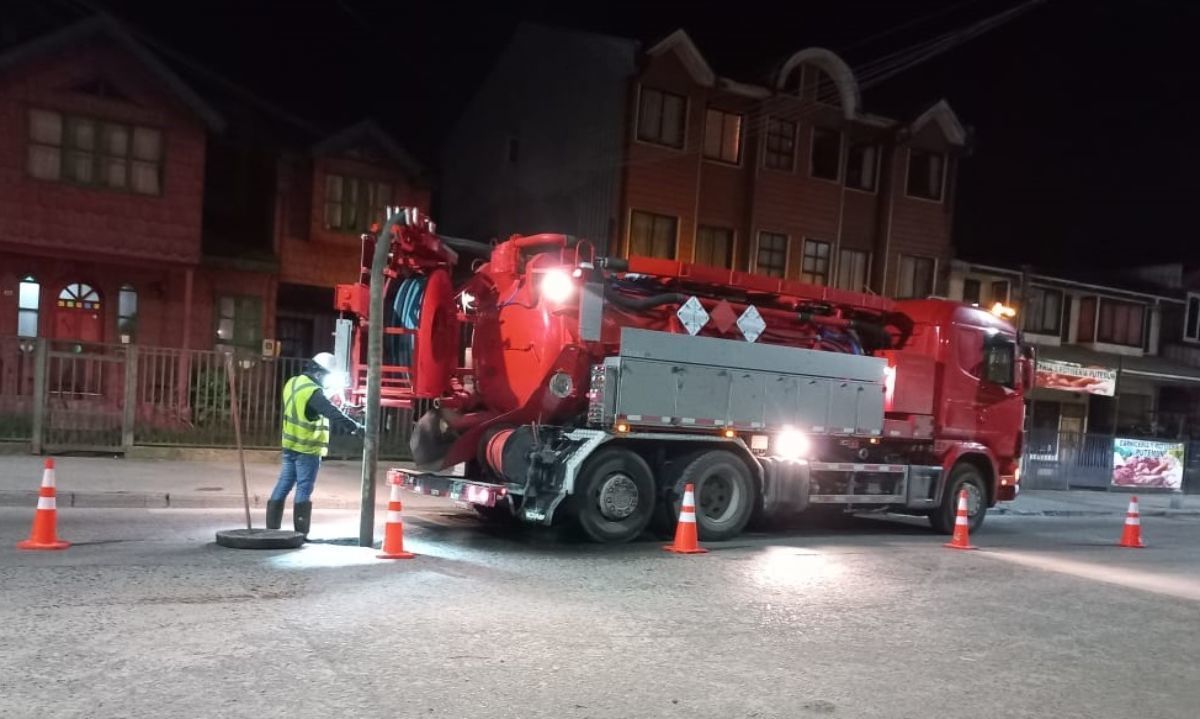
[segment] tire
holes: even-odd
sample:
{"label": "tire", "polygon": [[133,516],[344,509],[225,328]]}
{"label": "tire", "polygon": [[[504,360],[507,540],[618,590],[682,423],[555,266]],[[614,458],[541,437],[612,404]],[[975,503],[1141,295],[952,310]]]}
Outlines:
{"label": "tire", "polygon": [[987,494],[982,473],[974,466],[965,462],[959,462],[952,470],[944,492],[940,506],[929,513],[929,521],[935,531],[947,535],[953,532],[957,508],[958,495],[963,488],[968,490],[969,531],[974,532],[982,526],[987,510],[986,498]]}
{"label": "tire", "polygon": [[756,487],[749,469],[737,455],[725,450],[710,450],[695,455],[682,467],[668,493],[672,530],[677,519],[686,484],[693,484],[695,488],[697,527],[700,541],[725,541],[736,537],[744,530],[753,513],[757,497]]}
{"label": "tire", "polygon": [[599,451],[588,460],[581,473],[572,501],[573,513],[579,527],[588,538],[599,543],[624,543],[636,538],[646,528],[653,514],[655,502],[655,491],[653,475],[647,463],[635,453],[627,449],[607,448]]}

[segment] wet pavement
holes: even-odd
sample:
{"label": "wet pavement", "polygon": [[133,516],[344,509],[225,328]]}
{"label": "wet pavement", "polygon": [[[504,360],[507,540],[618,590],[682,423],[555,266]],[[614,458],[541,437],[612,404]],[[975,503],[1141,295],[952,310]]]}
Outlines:
{"label": "wet pavement", "polygon": [[916,520],[850,518],[712,545],[707,556],[671,556],[650,539],[614,548],[581,543],[554,531],[487,526],[465,512],[427,508],[408,513],[407,545],[421,556],[401,563],[376,560],[374,551],[353,546],[358,517],[351,511],[317,509],[313,543],[297,551],[247,552],[213,546],[212,531],[239,525],[236,511],[94,509],[61,511],[60,534],[77,544],[62,554],[18,553],[12,545],[27,532],[31,511],[0,507],[0,689],[0,716],[89,717],[217,716],[226,717],[807,717],[1191,717],[1200,698],[1200,560],[1200,520],[1190,517],[1145,518],[1146,550],[1118,550],[1119,518],[993,516],[974,538],[981,552],[954,552]]}

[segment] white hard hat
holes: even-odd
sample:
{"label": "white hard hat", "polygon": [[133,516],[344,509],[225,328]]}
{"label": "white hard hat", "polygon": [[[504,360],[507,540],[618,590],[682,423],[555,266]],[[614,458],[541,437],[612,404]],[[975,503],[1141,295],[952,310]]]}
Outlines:
{"label": "white hard hat", "polygon": [[322,369],[331,372],[336,369],[336,363],[334,355],[328,352],[321,352],[312,357],[312,361]]}

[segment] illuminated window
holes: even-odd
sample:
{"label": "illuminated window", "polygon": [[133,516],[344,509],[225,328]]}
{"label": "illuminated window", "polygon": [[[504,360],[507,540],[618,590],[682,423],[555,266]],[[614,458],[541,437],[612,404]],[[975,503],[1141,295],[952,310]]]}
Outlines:
{"label": "illuminated window", "polygon": [[830,243],[811,239],[806,239],[804,243],[804,251],[801,277],[802,281],[812,284],[824,286],[828,282],[830,258]]}
{"label": "illuminated window", "polygon": [[867,273],[869,257],[869,252],[850,249],[842,249],[839,253],[837,275],[837,287],[848,290],[859,292],[865,291],[867,283]]}
{"label": "illuminated window", "polygon": [[333,174],[328,174],[326,178],[325,226],[329,229],[350,232],[365,232],[373,222],[382,222],[385,218],[386,207],[392,204],[393,198],[391,183],[369,181],[364,179]]}
{"label": "illuminated window", "polygon": [[100,296],[90,285],[79,283],[67,284],[60,292],[57,303],[58,307],[71,309],[100,310]]}
{"label": "illuminated window", "polygon": [[697,232],[693,263],[727,269],[732,268],[733,256],[733,229],[707,226],[700,226]]}
{"label": "illuminated window", "polygon": [[896,297],[900,299],[919,298],[923,299],[934,293],[934,282],[935,262],[933,258],[901,255],[900,260],[897,292]]}
{"label": "illuminated window", "polygon": [[739,164],[740,158],[742,115],[713,108],[708,108],[706,116],[704,154],[706,158],[713,159],[732,164]]}
{"label": "illuminated window", "polygon": [[120,287],[118,298],[118,334],[123,337],[128,337],[128,342],[136,341],[138,305],[138,297],[136,289],[127,283]]}
{"label": "illuminated window", "polygon": [[38,324],[40,300],[40,285],[33,276],[24,276],[19,284],[18,299],[18,335],[28,337],[38,337]]}
{"label": "illuminated window", "polygon": [[841,145],[841,133],[836,130],[826,128],[814,127],[812,133],[810,172],[813,177],[831,180],[837,180],[840,175]]}
{"label": "illuminated window", "polygon": [[258,352],[261,348],[262,325],[261,299],[256,297],[238,296],[219,296],[217,300],[214,314],[215,336],[214,344],[219,348],[238,347]]}
{"label": "illuminated window", "polygon": [[765,232],[759,232],[755,271],[759,274],[780,278],[784,277],[786,273],[788,239],[786,234]]}
{"label": "illuminated window", "polygon": [[1061,326],[1063,299],[1063,295],[1061,291],[1034,286],[1029,289],[1029,293],[1025,305],[1024,329],[1029,332],[1053,335],[1059,334]]}
{"label": "illuminated window", "polygon": [[27,167],[30,174],[39,179],[62,181],[152,195],[161,194],[163,144],[161,130],[98,120],[93,118],[32,108],[29,112],[29,137]]}
{"label": "illuminated window", "polygon": [[636,139],[679,149],[684,145],[687,100],[685,96],[645,87],[640,89]]}
{"label": "illuminated window", "polygon": [[678,221],[676,217],[635,210],[631,214],[631,220],[628,255],[668,259],[675,259]]}

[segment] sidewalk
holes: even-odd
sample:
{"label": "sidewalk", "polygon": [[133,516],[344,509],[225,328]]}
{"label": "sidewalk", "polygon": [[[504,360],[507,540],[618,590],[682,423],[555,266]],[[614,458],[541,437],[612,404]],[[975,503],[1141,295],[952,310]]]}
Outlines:
{"label": "sidewalk", "polygon": [[[224,460],[202,461],[92,457],[62,457],[55,460],[59,507],[221,508],[242,506],[240,470],[237,462]],[[0,506],[35,506],[44,461],[43,457],[23,455],[0,456]],[[331,460],[322,464],[314,494],[314,502],[327,509],[357,509],[360,501],[360,463],[351,461]],[[263,508],[278,476],[278,464],[259,460],[246,462],[247,479],[252,507]],[[404,463],[380,461],[376,494],[377,504],[381,506],[387,503],[388,489],[384,483],[386,468]],[[445,506],[444,500],[405,493],[405,505],[414,507],[421,504]]]}
{"label": "sidewalk", "polygon": [[[238,462],[221,459],[201,461],[91,457],[56,457],[59,507],[212,508],[241,507],[242,501]],[[1026,490],[1015,501],[1002,503],[992,510],[995,514],[1025,516],[1088,516],[1121,515],[1126,512],[1130,495],[1122,492]],[[26,455],[0,456],[0,506],[35,506],[44,458]],[[322,464],[314,496],[317,506],[332,509],[356,509],[360,500],[360,463],[335,459]],[[1177,516],[1200,515],[1200,495],[1139,494],[1141,514],[1148,516]],[[252,507],[263,507],[279,473],[277,463],[263,460],[264,452],[246,465]],[[405,505],[413,509],[447,507],[444,499],[405,493]],[[386,503],[388,494],[384,481],[386,468],[404,463],[381,461],[376,496],[378,506]]]}

